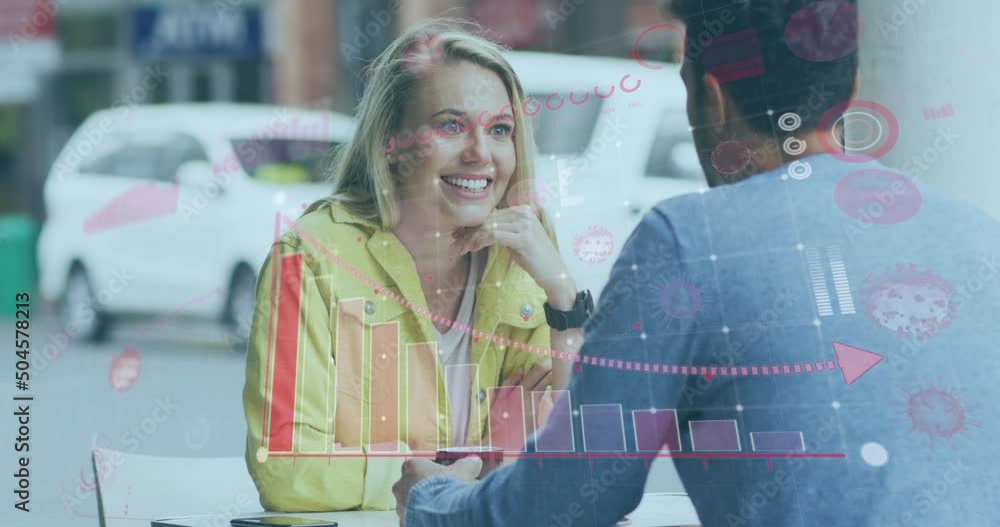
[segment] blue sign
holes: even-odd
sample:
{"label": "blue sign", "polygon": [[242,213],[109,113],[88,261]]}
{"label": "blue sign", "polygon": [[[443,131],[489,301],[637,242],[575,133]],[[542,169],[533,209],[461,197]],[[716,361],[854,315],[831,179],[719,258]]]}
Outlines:
{"label": "blue sign", "polygon": [[131,49],[137,58],[148,61],[183,62],[202,60],[258,60],[262,54],[262,37],[260,12],[255,8],[238,8],[218,10],[210,6],[145,6],[134,8],[131,13]]}

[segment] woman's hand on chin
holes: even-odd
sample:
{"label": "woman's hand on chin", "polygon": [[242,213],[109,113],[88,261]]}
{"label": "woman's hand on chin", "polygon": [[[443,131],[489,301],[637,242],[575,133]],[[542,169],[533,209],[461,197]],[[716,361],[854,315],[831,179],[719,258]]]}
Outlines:
{"label": "woman's hand on chin", "polygon": [[467,252],[473,252],[492,245],[499,244],[510,248],[516,262],[544,289],[553,308],[567,310],[571,308],[576,296],[575,283],[564,265],[558,250],[548,236],[536,214],[534,208],[529,205],[520,205],[503,209],[495,209],[479,227],[464,227],[454,231],[451,251],[453,255],[459,256]]}

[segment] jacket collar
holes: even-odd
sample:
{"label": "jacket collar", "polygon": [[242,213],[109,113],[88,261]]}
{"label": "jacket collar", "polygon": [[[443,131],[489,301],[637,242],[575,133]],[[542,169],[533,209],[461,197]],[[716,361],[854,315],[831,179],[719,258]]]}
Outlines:
{"label": "jacket collar", "polygon": [[[545,299],[544,293],[527,273],[514,261],[512,253],[507,247],[494,246],[489,248],[486,264],[477,294],[473,327],[488,336],[493,334],[497,326],[501,323],[521,328],[534,328],[545,321],[542,305]],[[369,234],[366,248],[376,261],[391,278],[403,296],[423,306],[427,305],[412,258],[395,234],[371,221],[362,218],[340,205],[335,204],[330,207],[332,219],[338,223],[353,224],[365,230]],[[428,317],[417,315],[417,319],[427,341],[435,341],[432,322]]]}

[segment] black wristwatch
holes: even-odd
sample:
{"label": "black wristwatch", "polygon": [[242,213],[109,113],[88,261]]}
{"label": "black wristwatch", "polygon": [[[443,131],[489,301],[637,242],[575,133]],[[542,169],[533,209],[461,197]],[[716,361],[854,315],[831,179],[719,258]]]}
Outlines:
{"label": "black wristwatch", "polygon": [[551,307],[547,301],[543,304],[548,325],[553,328],[561,331],[572,328],[581,328],[594,311],[594,304],[592,296],[589,290],[583,290],[578,293],[572,310],[568,311],[559,311]]}

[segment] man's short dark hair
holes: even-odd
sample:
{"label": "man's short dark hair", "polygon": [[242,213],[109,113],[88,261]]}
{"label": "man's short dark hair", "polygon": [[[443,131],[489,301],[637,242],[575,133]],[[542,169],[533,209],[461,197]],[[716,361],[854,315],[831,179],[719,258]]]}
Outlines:
{"label": "man's short dark hair", "polygon": [[[784,112],[796,112],[802,119],[801,129],[815,129],[826,111],[850,100],[858,66],[858,27],[856,0],[669,0],[663,5],[668,13],[686,25],[685,52],[692,73],[700,80],[707,69],[719,76],[725,90],[748,120],[748,125],[758,133],[783,134],[775,123]],[[818,49],[808,43],[820,28],[819,17],[809,16],[818,11],[826,15],[836,12],[831,22],[836,25],[839,39],[834,48]],[[786,42],[786,33],[798,42]]]}

